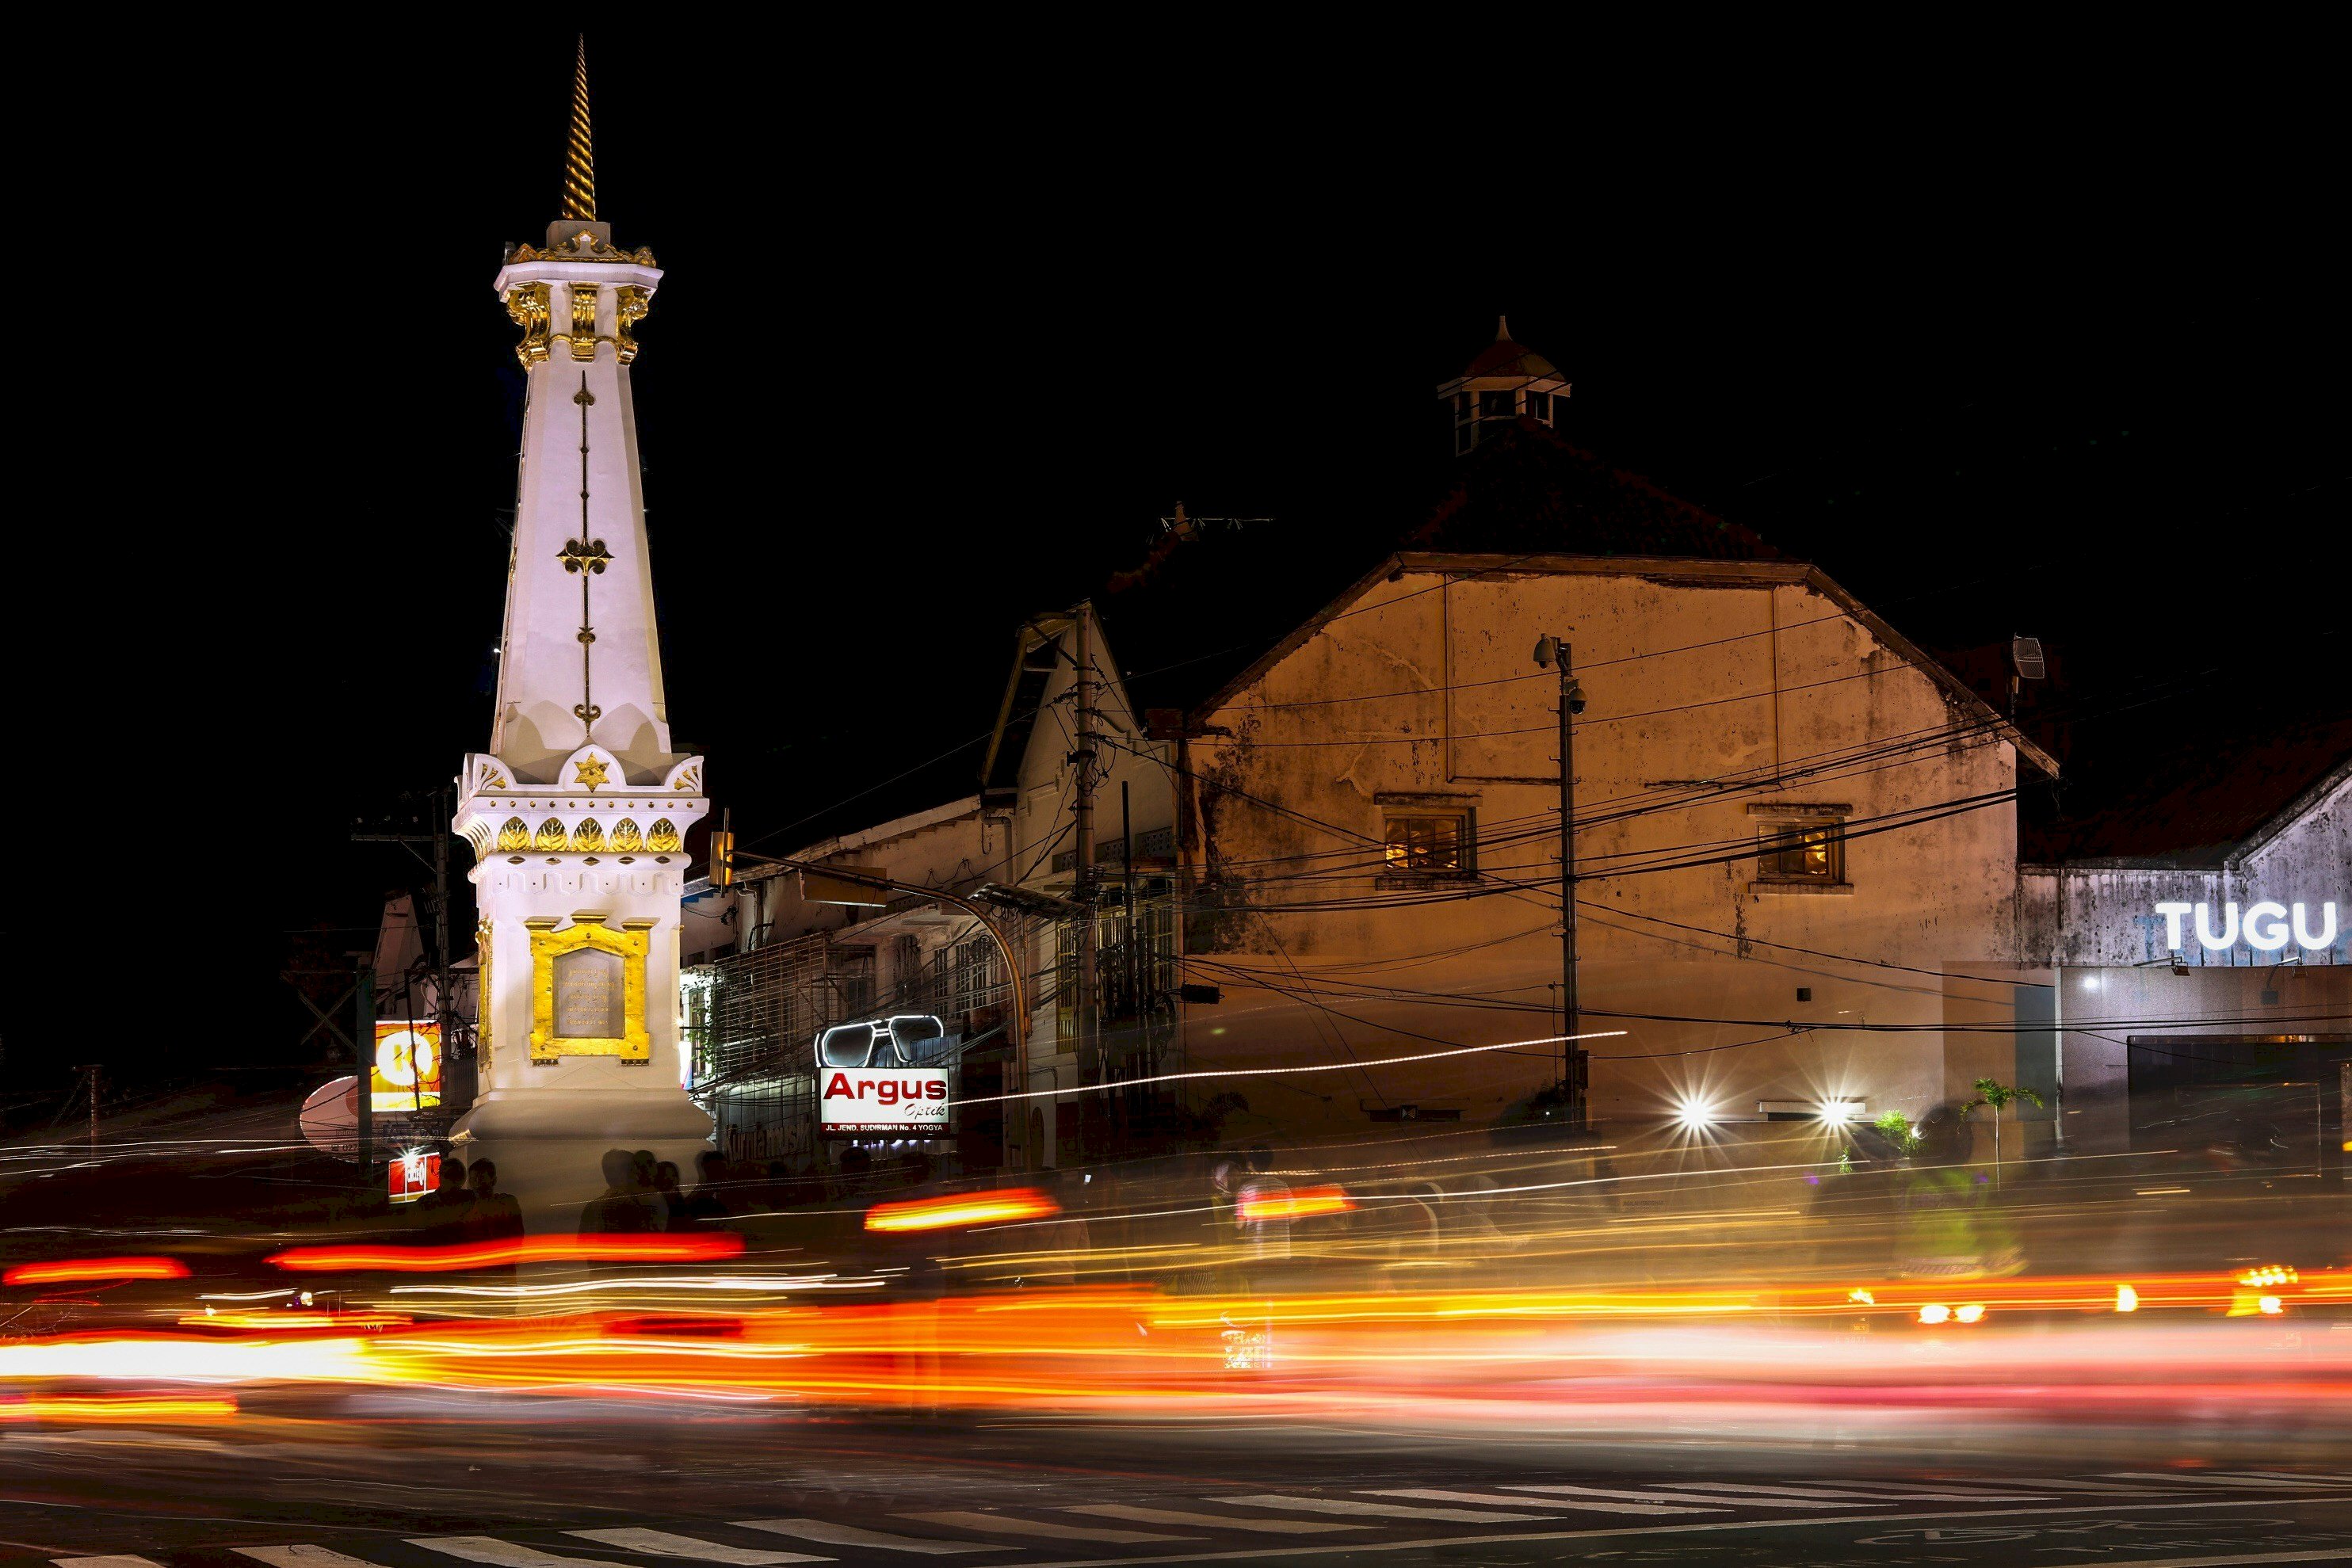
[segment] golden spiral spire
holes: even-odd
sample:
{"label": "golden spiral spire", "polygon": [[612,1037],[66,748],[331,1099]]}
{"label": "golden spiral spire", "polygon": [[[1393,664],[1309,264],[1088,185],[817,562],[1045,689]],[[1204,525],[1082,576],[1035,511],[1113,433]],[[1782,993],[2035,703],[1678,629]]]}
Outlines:
{"label": "golden spiral spire", "polygon": [[562,201],[558,221],[595,221],[595,200],[590,120],[590,106],[583,33],[579,41],[567,142]]}

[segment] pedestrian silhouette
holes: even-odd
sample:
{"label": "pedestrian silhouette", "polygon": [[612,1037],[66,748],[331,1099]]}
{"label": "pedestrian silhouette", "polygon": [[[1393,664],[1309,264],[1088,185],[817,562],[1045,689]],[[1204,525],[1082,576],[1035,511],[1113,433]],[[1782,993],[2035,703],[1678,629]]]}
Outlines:
{"label": "pedestrian silhouette", "polygon": [[467,1166],[457,1158],[444,1157],[438,1166],[438,1186],[417,1204],[418,1218],[425,1246],[451,1245],[459,1239],[463,1218],[471,1199],[466,1186]]}
{"label": "pedestrian silhouette", "polygon": [[646,1228],[656,1231],[667,1229],[667,1207],[658,1192],[656,1158],[649,1149],[639,1149],[632,1153],[631,1177],[632,1188],[639,1197],[648,1217]]}
{"label": "pedestrian silhouette", "polygon": [[691,1228],[691,1219],[687,1209],[686,1195],[679,1188],[679,1169],[674,1162],[661,1161],[656,1165],[655,1191],[663,1209],[663,1230],[680,1230]]}
{"label": "pedestrian silhouette", "polygon": [[477,1160],[467,1174],[472,1197],[461,1222],[462,1239],[468,1242],[493,1241],[520,1238],[524,1232],[524,1224],[518,1199],[496,1190],[497,1168],[493,1161]]}
{"label": "pedestrian silhouette", "polygon": [[635,1174],[635,1156],[629,1151],[614,1147],[602,1155],[602,1171],[607,1185],[605,1192],[583,1212],[582,1228],[585,1232],[610,1233],[642,1233],[655,1229],[651,1193],[639,1189]]}
{"label": "pedestrian silhouette", "polygon": [[716,1150],[708,1150],[697,1155],[698,1181],[696,1186],[683,1196],[684,1213],[690,1228],[710,1228],[730,1214],[728,1197],[724,1190],[731,1174],[727,1155]]}

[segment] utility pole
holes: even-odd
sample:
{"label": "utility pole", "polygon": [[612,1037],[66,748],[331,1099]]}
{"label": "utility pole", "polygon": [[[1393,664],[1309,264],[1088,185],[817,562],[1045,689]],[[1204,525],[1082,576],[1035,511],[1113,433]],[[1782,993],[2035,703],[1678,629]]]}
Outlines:
{"label": "utility pole", "polygon": [[355,1068],[355,1140],[362,1195],[372,1193],[374,1185],[373,1172],[372,1076],[373,1062],[374,1014],[373,1004],[373,979],[370,958],[360,956],[354,988],[356,1027],[352,1037]]}
{"label": "utility pole", "polygon": [[1585,707],[1584,694],[1573,676],[1571,646],[1560,637],[1547,635],[1538,644],[1534,655],[1538,665],[1555,665],[1559,678],[1558,728],[1559,753],[1559,873],[1562,902],[1562,983],[1563,1044],[1560,1088],[1570,1124],[1580,1133],[1588,1124],[1589,1055],[1576,1038],[1581,1032],[1578,983],[1578,916],[1575,866],[1572,718]]}
{"label": "utility pole", "polygon": [[[353,842],[384,842],[399,844],[433,873],[432,911],[435,918],[434,1012],[444,1081],[443,1105],[450,1105],[453,1087],[449,1063],[458,1046],[459,1020],[454,992],[448,847],[452,834],[447,825],[454,815],[454,785],[436,788],[429,797],[431,819],[422,831],[405,831],[389,822],[384,831],[357,831],[349,835]],[[428,860],[418,846],[429,845],[433,853]]]}
{"label": "utility pole", "polygon": [[89,1152],[95,1155],[98,1139],[100,1075],[102,1070],[100,1064],[86,1064],[76,1067],[75,1071],[84,1075],[86,1094],[88,1099],[88,1141]]}
{"label": "utility pole", "polygon": [[[1098,960],[1095,911],[1095,830],[1096,695],[1090,602],[1081,602],[1074,612],[1077,744],[1069,759],[1076,769],[1075,823],[1076,870],[1073,898],[1085,911],[1079,921],[1078,991],[1075,1014],[1077,1023],[1081,1085],[1091,1090],[1104,1082],[1098,1009]],[[1082,1129],[1089,1120],[1100,1125],[1100,1111],[1090,1094],[1081,1101]],[[1095,1139],[1088,1139],[1088,1153],[1096,1153]]]}

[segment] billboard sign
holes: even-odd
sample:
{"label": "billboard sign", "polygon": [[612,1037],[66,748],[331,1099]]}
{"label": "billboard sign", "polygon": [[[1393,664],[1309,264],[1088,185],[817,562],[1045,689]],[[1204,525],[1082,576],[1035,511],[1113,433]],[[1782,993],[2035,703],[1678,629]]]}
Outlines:
{"label": "billboard sign", "polygon": [[950,1071],[956,1043],[937,1018],[926,1015],[903,1015],[827,1029],[818,1037],[815,1049],[820,1130],[830,1134],[873,1133],[919,1136],[942,1135],[949,1130]]}
{"label": "billboard sign", "polygon": [[417,1151],[404,1154],[388,1162],[388,1197],[393,1203],[416,1202],[436,1189],[442,1156],[436,1153]]}
{"label": "billboard sign", "polygon": [[375,1024],[374,1059],[371,1070],[371,1112],[379,1114],[401,1114],[441,1104],[441,1045],[439,1022],[379,1019]]}

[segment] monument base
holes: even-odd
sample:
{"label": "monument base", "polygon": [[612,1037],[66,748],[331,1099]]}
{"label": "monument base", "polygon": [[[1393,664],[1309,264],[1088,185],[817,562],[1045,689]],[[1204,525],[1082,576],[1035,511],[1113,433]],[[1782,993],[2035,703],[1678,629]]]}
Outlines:
{"label": "monument base", "polygon": [[499,1189],[518,1198],[529,1233],[570,1233],[583,1229],[583,1212],[606,1192],[602,1159],[610,1149],[646,1150],[679,1166],[681,1186],[691,1187],[698,1179],[695,1158],[713,1147],[711,1119],[682,1092],[488,1092],[451,1130],[451,1153],[468,1165],[486,1157],[496,1165]]}

